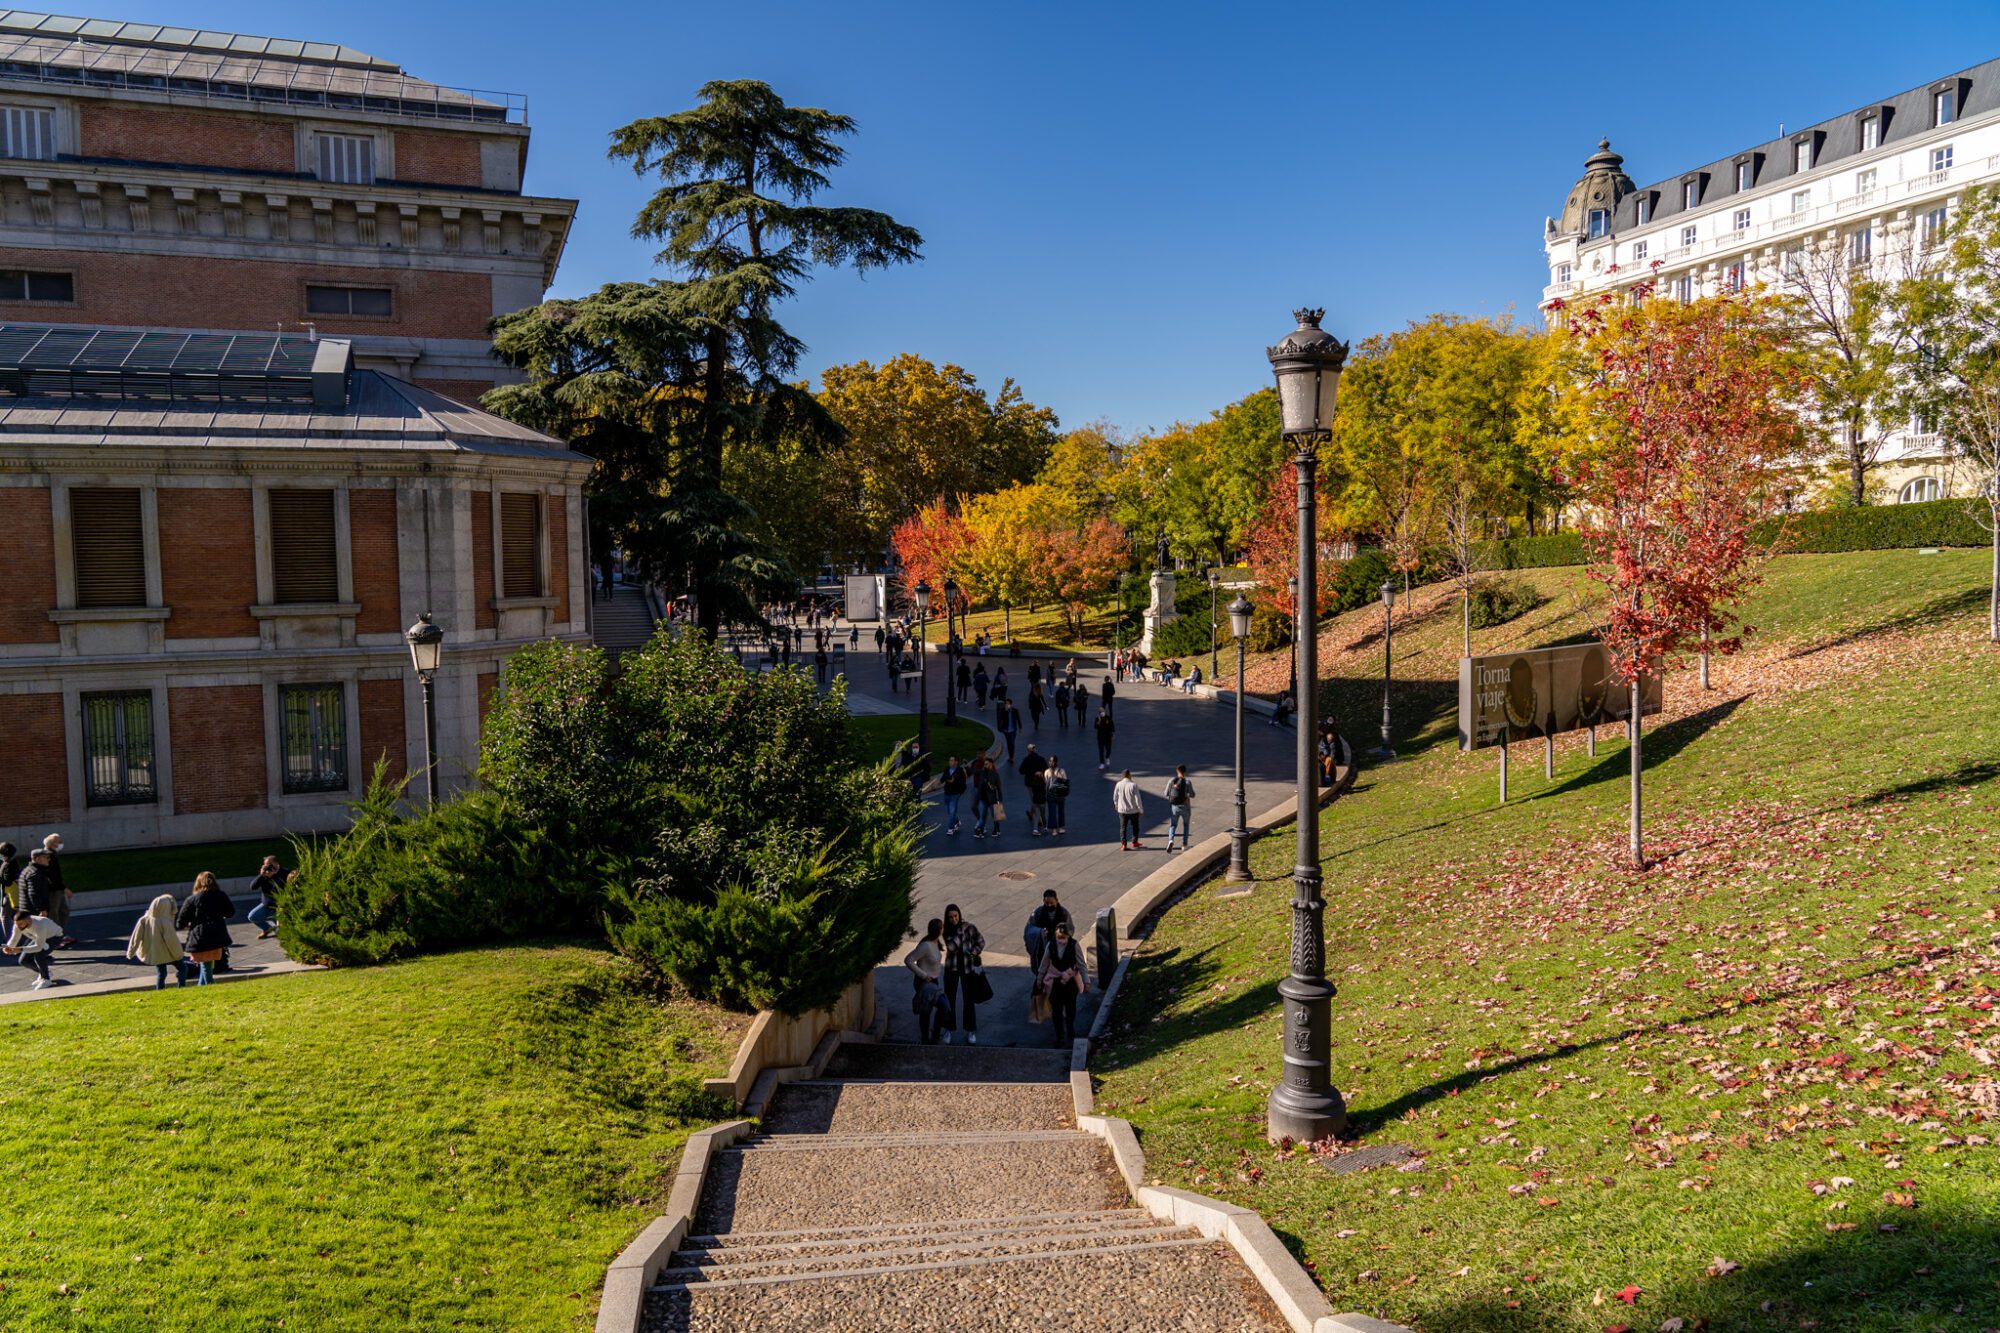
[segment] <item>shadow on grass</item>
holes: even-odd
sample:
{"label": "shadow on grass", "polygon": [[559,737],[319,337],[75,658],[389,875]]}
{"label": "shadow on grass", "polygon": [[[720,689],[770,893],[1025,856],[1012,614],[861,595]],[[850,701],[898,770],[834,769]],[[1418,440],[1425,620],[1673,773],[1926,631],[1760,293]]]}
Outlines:
{"label": "shadow on grass", "polygon": [[1759,996],[1756,1001],[1705,1010],[1650,1024],[1636,1025],[1583,1042],[1570,1043],[1540,1054],[1519,1056],[1491,1067],[1469,1070],[1410,1091],[1379,1107],[1351,1110],[1350,1129],[1365,1137],[1430,1104],[1461,1093],[1488,1079],[1508,1075],[1530,1067],[1560,1061],[1585,1052],[1686,1025],[1703,1023],[1825,993],[1922,964],[1918,958],[1898,962],[1886,963],[1857,974]]}
{"label": "shadow on grass", "polygon": [[1166,1006],[1189,991],[1210,985],[1222,971],[1222,963],[1211,957],[1216,945],[1193,953],[1173,948],[1135,960],[1122,987],[1100,1055],[1102,1071],[1127,1067],[1159,1049],[1175,1046],[1235,1027],[1275,1011],[1280,1003],[1274,986],[1258,986],[1216,1004],[1204,1004],[1170,1016],[1134,1019],[1131,1015],[1158,1015]]}
{"label": "shadow on grass", "polygon": [[[1994,1255],[2000,1248],[2000,1223],[1963,1208],[1915,1213],[1879,1204],[1840,1215],[1853,1229],[1813,1238],[1772,1258],[1747,1262],[1726,1275],[1710,1277],[1698,1267],[1684,1279],[1644,1291],[1635,1310],[1618,1309],[1615,1322],[1650,1331],[1666,1319],[1680,1319],[1688,1329],[1839,1329],[1853,1333],[1938,1328],[1971,1329],[1989,1326],[1995,1318]],[[1427,1306],[1413,1315],[1423,1327],[1466,1333],[1521,1333],[1550,1326],[1555,1312],[1527,1298],[1512,1309],[1499,1295]]]}
{"label": "shadow on grass", "polygon": [[1954,790],[1991,781],[2000,776],[2000,760],[1964,764],[1950,771],[1879,789],[1860,798],[1853,805],[1868,806],[1943,790]]}
{"label": "shadow on grass", "polygon": [[[1652,769],[1674,758],[1705,733],[1722,723],[1752,696],[1739,695],[1648,732],[1644,739],[1644,766]],[[1630,775],[1629,749],[1621,747],[1579,774],[1555,785],[1534,791],[1521,799],[1529,801],[1547,799],[1615,779],[1622,780]]]}
{"label": "shadow on grass", "polygon": [[1962,618],[1972,611],[1986,609],[1990,593],[1986,588],[1970,588],[1938,597],[1912,610],[1839,634],[1804,645],[1786,655],[1785,660],[1803,659],[1824,651],[1847,646],[1881,636],[1906,630],[1929,627]]}

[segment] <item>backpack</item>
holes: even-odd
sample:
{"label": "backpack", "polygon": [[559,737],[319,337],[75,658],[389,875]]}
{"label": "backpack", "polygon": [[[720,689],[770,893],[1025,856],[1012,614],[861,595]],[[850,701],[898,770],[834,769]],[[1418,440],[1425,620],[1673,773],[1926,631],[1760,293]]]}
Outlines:
{"label": "backpack", "polygon": [[1180,804],[1186,801],[1190,793],[1188,789],[1189,785],[1185,779],[1177,776],[1169,782],[1167,797],[1170,804]]}

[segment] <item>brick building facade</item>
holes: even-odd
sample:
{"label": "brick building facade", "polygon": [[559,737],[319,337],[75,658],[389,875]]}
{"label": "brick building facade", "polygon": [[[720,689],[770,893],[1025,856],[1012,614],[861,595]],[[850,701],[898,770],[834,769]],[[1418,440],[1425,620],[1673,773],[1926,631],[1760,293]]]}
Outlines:
{"label": "brick building facade", "polygon": [[402,631],[427,610],[449,635],[436,687],[441,790],[467,780],[498,671],[511,651],[539,638],[587,638],[582,485],[591,463],[558,441],[355,364],[348,344],[298,335],[214,338],[0,324],[0,502],[11,555],[0,591],[0,833],[16,842],[60,830],[80,849],[219,839],[338,827],[378,758],[422,795],[423,716]]}
{"label": "brick building facade", "polygon": [[576,202],[522,193],[529,135],[521,98],[445,88],[416,79],[389,61],[328,44],[0,10],[0,320],[264,333],[313,329],[350,340],[358,363],[468,401],[510,375],[491,355],[487,329],[493,317],[539,302],[553,277]]}

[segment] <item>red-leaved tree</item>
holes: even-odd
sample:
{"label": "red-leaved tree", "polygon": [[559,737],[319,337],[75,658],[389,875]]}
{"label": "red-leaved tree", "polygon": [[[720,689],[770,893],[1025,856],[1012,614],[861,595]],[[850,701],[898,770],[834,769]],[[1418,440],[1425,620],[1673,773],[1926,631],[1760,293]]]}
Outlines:
{"label": "red-leaved tree", "polygon": [[[1291,620],[1297,611],[1286,582],[1297,572],[1297,467],[1289,460],[1281,466],[1268,483],[1262,505],[1247,534],[1246,548],[1248,566],[1257,583],[1255,598]],[[1332,500],[1324,484],[1316,492],[1318,551],[1318,614],[1325,615],[1333,605],[1333,584],[1342,564],[1335,553],[1340,547],[1339,534],[1333,523]]]}
{"label": "red-leaved tree", "polygon": [[[944,605],[942,590],[945,580],[953,575],[956,565],[971,542],[971,534],[962,517],[940,500],[920,508],[914,515],[893,526],[891,540],[904,573],[904,588],[913,588],[918,581],[928,582],[935,591],[938,608]],[[955,611],[965,611],[969,605],[962,591]]]}
{"label": "red-leaved tree", "polygon": [[1062,612],[1073,642],[1083,643],[1086,618],[1093,604],[1105,597],[1117,576],[1129,566],[1129,551],[1122,529],[1108,518],[1097,518],[1086,523],[1080,531],[1052,530],[1047,539],[1046,589]]}
{"label": "red-leaved tree", "polygon": [[1793,354],[1763,303],[1739,294],[1683,303],[1646,299],[1635,305],[1600,304],[1569,313],[1571,335],[1586,340],[1588,379],[1573,389],[1574,466],[1590,575],[1609,593],[1602,634],[1614,674],[1631,692],[1630,851],[1634,865],[1643,867],[1641,681],[1683,663],[1688,652],[1734,653],[1749,627],[1738,627],[1734,607],[1759,577],[1759,551],[1753,550],[1749,528],[1774,507],[1784,462],[1797,458],[1806,438],[1800,406],[1802,382]]}

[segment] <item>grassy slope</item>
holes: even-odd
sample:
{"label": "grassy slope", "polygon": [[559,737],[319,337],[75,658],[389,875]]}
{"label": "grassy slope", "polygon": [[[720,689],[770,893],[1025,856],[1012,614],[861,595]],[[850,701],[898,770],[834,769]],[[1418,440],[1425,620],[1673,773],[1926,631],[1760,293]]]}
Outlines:
{"label": "grassy slope", "polygon": [[0,1031],[14,1058],[0,1095],[0,1150],[12,1167],[0,1277],[0,1328],[135,1330],[589,1328],[606,1262],[659,1210],[686,1134],[721,1110],[700,1094],[700,1078],[723,1072],[745,1020],[687,1002],[659,1004],[639,990],[627,965],[598,950],[556,946],[469,951],[386,967],[209,988],[76,999],[0,1008]]}
{"label": "grassy slope", "polygon": [[[1258,1208],[1305,1256],[1334,1302],[1432,1329],[1652,1329],[1673,1318],[1720,1328],[1983,1329],[2000,1321],[2000,1172],[1988,1143],[2000,1105],[1978,1087],[2000,1057],[1995,829],[2000,665],[1980,634],[1985,555],[1896,553],[1786,558],[1748,609],[1763,646],[1717,671],[1719,690],[1702,696],[1687,675],[1669,681],[1667,719],[1648,739],[1647,801],[1657,867],[1641,876],[1622,868],[1626,746],[1606,735],[1593,762],[1573,740],[1559,746],[1556,782],[1541,779],[1538,743],[1516,746],[1514,803],[1496,809],[1492,751],[1462,757],[1446,743],[1364,776],[1361,791],[1329,810],[1323,830],[1337,1081],[1367,1142],[1408,1144],[1426,1154],[1419,1168],[1332,1177],[1305,1152],[1283,1155],[1261,1142],[1262,1109],[1278,1067],[1279,1014],[1271,985],[1287,961],[1289,842],[1277,837],[1257,846],[1255,894],[1224,901],[1208,886],[1167,916],[1120,997],[1127,1023],[1107,1062],[1102,1104],[1137,1123],[1157,1174]],[[1409,633],[1397,638],[1403,752],[1449,733],[1456,607],[1420,603]],[[1344,712],[1372,722],[1379,692],[1379,612],[1329,632]],[[1582,625],[1569,571],[1532,575],[1556,599],[1513,625],[1480,636],[1479,651],[1563,637]],[[1715,1257],[1741,1267],[1709,1277]]]}
{"label": "grassy slope", "polygon": [[[914,715],[857,715],[850,720],[849,729],[860,754],[870,762],[880,759],[917,734],[917,720]],[[939,713],[931,718],[932,748],[938,758],[955,753],[966,760],[993,744],[993,733],[987,725],[963,715],[957,723],[947,725]]]}

